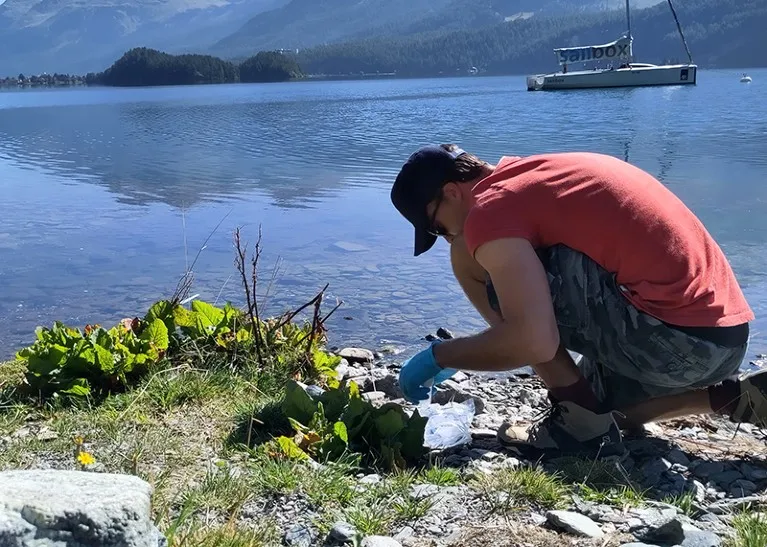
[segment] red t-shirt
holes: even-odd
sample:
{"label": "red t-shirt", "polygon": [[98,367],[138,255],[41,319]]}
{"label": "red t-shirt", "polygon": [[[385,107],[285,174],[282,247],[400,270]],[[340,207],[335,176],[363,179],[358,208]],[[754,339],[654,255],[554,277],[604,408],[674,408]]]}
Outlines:
{"label": "red t-shirt", "polygon": [[524,157],[503,157],[493,173],[474,186],[476,201],[465,222],[464,235],[471,255],[485,242],[502,238],[525,238],[537,249],[562,244],[586,254],[607,270],[617,274],[617,282],[628,289],[624,294],[637,308],[672,325],[696,327],[733,326],[753,320],[754,316],[721,249],[694,214],[667,188],[648,173],[614,157],[589,153],[562,153]]}

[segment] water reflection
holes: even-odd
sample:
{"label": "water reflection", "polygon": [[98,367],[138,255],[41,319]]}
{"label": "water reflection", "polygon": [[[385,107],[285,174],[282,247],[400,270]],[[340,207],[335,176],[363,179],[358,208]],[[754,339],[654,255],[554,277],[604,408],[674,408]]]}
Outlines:
{"label": "water reflection", "polygon": [[347,302],[330,327],[337,340],[375,345],[390,340],[410,345],[440,324],[462,333],[483,327],[450,275],[445,246],[416,260],[411,256],[412,231],[390,206],[387,191],[401,163],[417,146],[431,142],[455,142],[493,162],[506,153],[525,155],[548,151],[590,150],[611,154],[643,167],[663,180],[698,214],[728,254],[760,320],[755,326],[756,347],[767,338],[763,316],[767,315],[767,270],[759,250],[767,238],[767,105],[765,87],[741,86],[725,72],[701,72],[699,86],[673,90],[639,89],[561,93],[527,93],[522,78],[494,78],[224,86],[127,90],[94,89],[0,94],[0,179],[5,209],[0,234],[0,357],[28,338],[35,326],[53,321],[115,320],[170,292],[185,263],[181,211],[185,210],[186,236],[193,253],[225,214],[229,217],[203,253],[196,283],[205,298],[240,299],[232,274],[231,229],[245,224],[251,233],[263,222],[270,259],[285,258],[275,307],[293,303],[330,281],[332,293]]}

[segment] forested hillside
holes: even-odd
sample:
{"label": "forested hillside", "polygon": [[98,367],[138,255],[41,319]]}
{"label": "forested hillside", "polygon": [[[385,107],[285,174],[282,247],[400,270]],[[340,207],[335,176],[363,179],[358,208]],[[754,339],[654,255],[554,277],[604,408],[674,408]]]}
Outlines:
{"label": "forested hillside", "polygon": [[[598,14],[585,12],[566,16],[517,20],[474,30],[427,32],[411,36],[360,40],[339,44],[330,44],[300,51],[298,61],[307,73],[320,74],[388,73],[393,72],[403,76],[465,73],[471,66],[490,74],[524,73],[553,70],[558,66],[552,48],[603,43],[617,38],[626,30],[625,15],[621,10]],[[764,30],[767,26],[767,0],[687,0],[674,3],[693,55],[693,60],[704,67],[758,67],[766,64],[759,45],[764,43]],[[632,18],[635,60],[647,62],[662,62],[666,60],[686,61],[687,57],[668,5],[664,2],[651,8],[634,12]]]}
{"label": "forested hillside", "polygon": [[262,52],[238,65],[212,56],[187,54],[181,55],[172,55],[149,48],[134,48],[126,53],[111,66],[102,73],[88,75],[87,83],[111,86],[151,86],[208,84],[246,82],[271,82],[284,81],[302,77],[302,72],[293,57],[274,52]]}
{"label": "forested hillside", "polygon": [[[217,55],[235,57],[252,54],[261,49],[285,48],[292,49],[337,42],[358,38],[403,36],[423,32],[473,29],[501,23],[510,18],[539,17],[600,12],[610,9],[622,9],[624,0],[379,0],[375,1],[345,0],[291,0],[285,6],[256,15],[236,32],[213,46],[210,51]],[[663,0],[634,0],[637,9]]]}

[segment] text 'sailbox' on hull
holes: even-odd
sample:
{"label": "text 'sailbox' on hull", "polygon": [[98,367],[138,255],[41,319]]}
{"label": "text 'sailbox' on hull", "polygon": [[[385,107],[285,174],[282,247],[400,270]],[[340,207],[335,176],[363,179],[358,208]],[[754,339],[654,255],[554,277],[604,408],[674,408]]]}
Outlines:
{"label": "text 'sailbox' on hull", "polygon": [[[557,73],[533,75],[527,77],[527,87],[528,91],[628,87],[683,85],[695,85],[697,81],[697,65],[693,64],[691,55],[671,1],[668,0],[689,59],[688,64],[658,65],[632,62],[632,52],[633,38],[631,34],[631,24],[629,0],[626,0],[627,33],[613,42],[601,45],[564,48],[558,48],[554,51],[563,70]],[[607,67],[571,71],[567,67],[576,63],[606,63]]]}

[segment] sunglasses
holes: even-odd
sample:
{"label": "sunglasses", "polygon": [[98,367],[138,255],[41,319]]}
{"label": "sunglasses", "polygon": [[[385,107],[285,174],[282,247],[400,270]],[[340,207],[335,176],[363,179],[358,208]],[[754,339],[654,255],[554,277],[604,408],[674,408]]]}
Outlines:
{"label": "sunglasses", "polygon": [[430,217],[427,232],[428,233],[437,237],[450,235],[443,227],[435,225],[437,215],[442,202],[444,194],[440,191],[439,195],[438,195],[435,207]]}

